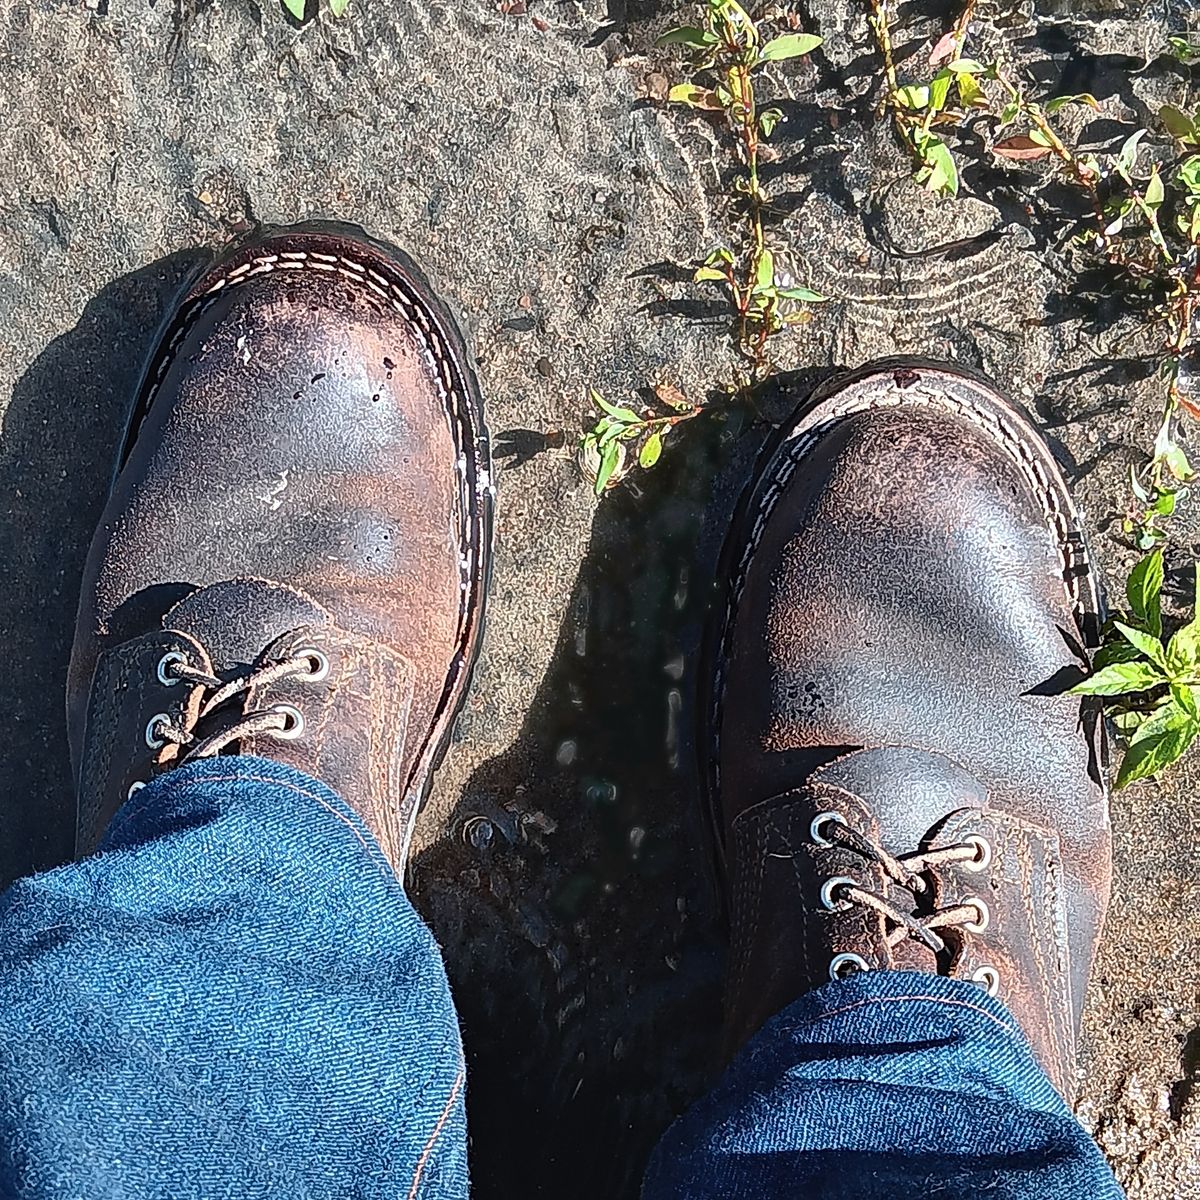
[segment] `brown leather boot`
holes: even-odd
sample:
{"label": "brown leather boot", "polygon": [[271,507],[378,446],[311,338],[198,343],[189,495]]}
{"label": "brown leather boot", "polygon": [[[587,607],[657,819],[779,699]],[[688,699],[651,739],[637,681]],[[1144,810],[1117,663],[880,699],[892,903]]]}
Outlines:
{"label": "brown leather boot", "polygon": [[90,852],[125,798],[154,775],[193,758],[232,752],[269,756],[321,778],[357,809],[398,871],[403,867],[416,814],[462,701],[479,642],[491,550],[493,490],[478,388],[454,320],[407,257],[346,226],[314,225],[272,231],[236,248],[192,282],[169,317],[140,389],[123,461],[86,565],[68,692],[68,719],[79,796],[78,851]]}
{"label": "brown leather boot", "polygon": [[803,992],[856,971],[884,968],[926,971],[976,982],[1011,1007],[1060,1092],[1073,1094],[1075,1045],[1084,996],[1110,888],[1112,852],[1098,715],[1060,692],[1063,678],[1082,678],[1082,647],[1096,644],[1098,588],[1066,484],[1044,443],[1021,414],[986,385],[945,368],[896,362],[861,371],[810,403],[784,428],[749,490],[725,550],[729,597],[715,616],[708,702],[714,815],[727,866],[733,944],[727,1000],[730,1049]]}

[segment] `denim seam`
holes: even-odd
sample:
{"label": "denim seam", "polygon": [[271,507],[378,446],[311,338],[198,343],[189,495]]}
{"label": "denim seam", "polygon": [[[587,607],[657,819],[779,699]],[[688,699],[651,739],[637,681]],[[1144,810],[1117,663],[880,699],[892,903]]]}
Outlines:
{"label": "denim seam", "polygon": [[794,1022],[788,1022],[789,1027],[796,1029],[812,1026],[831,1018],[871,1005],[900,1002],[929,1002],[943,1006],[964,1008],[984,1016],[1012,1037],[1018,1037],[1018,1031],[986,1009],[967,1001],[924,994],[910,994],[901,996],[871,997],[822,1013],[817,1016]]}
{"label": "denim seam", "polygon": [[[183,786],[188,787],[195,784],[248,782],[268,784],[281,787],[314,801],[344,823],[352,832],[374,865],[394,882],[398,883],[394,871],[377,860],[370,843],[364,839],[361,833],[345,815],[318,794],[286,781],[256,774],[227,774],[214,776],[201,776],[187,781]],[[119,815],[120,819],[114,821],[109,831],[110,835],[118,834],[127,824],[153,797],[144,798],[139,794],[137,799],[126,806]]]}
{"label": "denim seam", "polygon": [[465,1081],[465,1068],[460,1068],[445,1106],[417,1162],[412,1183],[407,1200],[416,1200],[421,1180],[429,1158],[435,1148]]}

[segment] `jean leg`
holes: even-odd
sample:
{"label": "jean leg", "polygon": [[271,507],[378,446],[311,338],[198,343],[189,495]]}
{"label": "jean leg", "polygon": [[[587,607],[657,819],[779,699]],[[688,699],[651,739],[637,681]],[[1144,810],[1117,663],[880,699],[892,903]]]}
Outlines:
{"label": "jean leg", "polygon": [[464,1062],[458,1027],[439,951],[362,822],[332,791],[296,771],[257,758],[224,757],[183,766],[144,788],[119,812],[96,856],[17,883],[0,898],[0,1196],[52,1200],[140,1197],[207,1200],[218,1197],[463,1198],[467,1195]]}
{"label": "jean leg", "polygon": [[643,1190],[643,1200],[770,1200],[787,1195],[816,1200],[894,1200],[898,1197],[934,1196],[957,1200],[1120,1200],[1121,1192],[1101,1154],[1045,1076],[1008,1010],[973,984],[915,973],[870,971],[810,992],[774,1018],[742,1049],[715,1088],[669,1129],[651,1159]]}

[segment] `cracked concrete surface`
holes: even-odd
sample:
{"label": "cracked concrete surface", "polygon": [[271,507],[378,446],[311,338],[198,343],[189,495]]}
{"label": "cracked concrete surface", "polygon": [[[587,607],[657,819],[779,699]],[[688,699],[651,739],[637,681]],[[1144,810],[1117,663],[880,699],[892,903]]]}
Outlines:
{"label": "cracked concrete surface", "polygon": [[[300,27],[256,0],[0,0],[0,641],[6,666],[0,721],[0,879],[65,856],[72,817],[61,695],[81,560],[103,496],[132,383],[164,306],[196,257],[252,223],[328,215],[358,222],[411,250],[442,285],[476,350],[501,468],[498,563],[487,645],[471,698],[421,829],[416,892],[446,948],[471,1054],[476,1194],[632,1197],[649,1145],[710,1072],[722,953],[714,899],[705,880],[690,739],[689,676],[720,527],[762,431],[739,413],[688,428],[653,473],[597,508],[563,444],[580,425],[588,383],[616,398],[661,381],[702,397],[729,373],[720,311],[688,284],[686,266],[728,227],[718,196],[728,164],[706,122],[666,113],[652,98],[666,63],[652,41],[680,10],[674,0],[533,0],[524,16],[500,13],[492,0],[355,0],[341,22],[323,16]],[[1112,296],[1080,288],[1064,264],[1052,190],[975,155],[957,203],[919,193],[873,111],[876,62],[856,0],[811,0],[804,23],[826,35],[826,49],[778,78],[786,114],[770,184],[783,215],[774,235],[797,275],[835,298],[782,352],[793,390],[884,353],[920,353],[964,363],[1006,383],[1061,446],[1114,590],[1131,557],[1109,533],[1126,472],[1155,416],[1155,389],[1132,318]],[[1117,890],[1087,1017],[1081,1112],[1135,1200],[1200,1198],[1199,767],[1187,764],[1159,786],[1138,786],[1114,801]],[[1082,133],[1105,145],[1143,123],[1156,98],[1195,91],[1186,72],[1154,63],[1168,5],[1104,0],[981,3],[981,33],[1057,91],[1093,90],[1103,107]],[[905,43],[915,49],[945,21],[944,6],[909,5]]]}

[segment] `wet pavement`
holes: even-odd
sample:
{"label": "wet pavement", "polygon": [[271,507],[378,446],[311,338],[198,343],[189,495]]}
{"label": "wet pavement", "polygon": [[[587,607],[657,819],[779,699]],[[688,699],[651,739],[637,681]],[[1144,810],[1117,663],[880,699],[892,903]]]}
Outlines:
{"label": "wet pavement", "polygon": [[[729,374],[722,313],[687,283],[687,264],[721,237],[726,160],[710,127],[649,100],[668,60],[651,46],[681,6],[652,0],[534,0],[521,16],[480,0],[451,5],[353,0],[346,18],[291,25],[279,8],[254,1],[0,2],[0,642],[6,663],[0,719],[0,878],[65,856],[72,813],[61,696],[80,566],[100,506],[135,376],[163,307],[196,256],[252,223],[331,215],[358,222],[409,249],[442,284],[476,349],[500,466],[497,570],[485,650],[467,708],[420,829],[413,889],[445,948],[470,1054],[475,1194],[486,1197],[634,1197],[646,1153],[663,1126],[711,1078],[724,940],[698,812],[692,702],[696,649],[723,524],[766,426],[739,411],[687,425],[656,469],[597,506],[569,451],[590,384],[616,400],[663,381],[701,398]],[[762,403],[769,418],[835,370],[896,352],[944,357],[1002,380],[1060,447],[1114,591],[1134,555],[1114,535],[1128,469],[1153,427],[1158,401],[1148,342],[1119,298],[1067,268],[1054,187],[975,158],[953,203],[920,193],[874,112],[877,65],[860,3],[812,0],[804,23],[826,35],[824,50],[780,77],[784,115],[770,181],[782,212],[773,234],[800,276],[835,299],[781,351],[785,388]],[[1087,1018],[1081,1109],[1135,1200],[1200,1198],[1200,803],[1200,766],[1193,764],[1115,798],[1116,893]],[[1195,93],[1188,73],[1156,59],[1172,5],[1050,1],[980,5],[981,34],[1055,91],[1093,90],[1103,107],[1080,132],[1102,146],[1133,132],[1162,100]],[[907,45],[944,28],[946,7],[906,6]]]}

